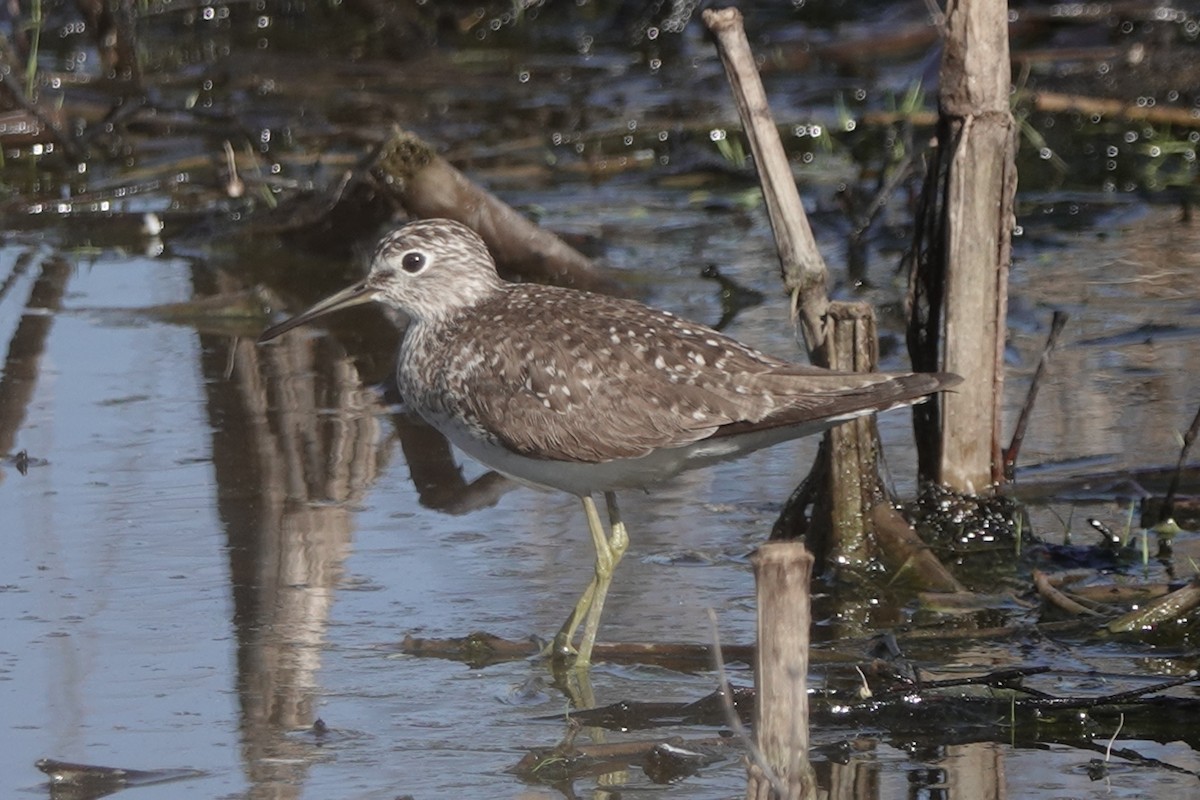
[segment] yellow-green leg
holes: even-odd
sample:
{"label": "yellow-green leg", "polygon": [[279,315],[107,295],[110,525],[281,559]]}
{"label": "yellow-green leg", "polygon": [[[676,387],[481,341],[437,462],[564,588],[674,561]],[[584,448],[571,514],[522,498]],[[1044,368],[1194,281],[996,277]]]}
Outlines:
{"label": "yellow-green leg", "polygon": [[577,654],[572,641],[580,625],[585,618],[592,602],[596,586],[596,579],[594,575],[577,602],[573,610],[555,636],[553,646],[553,652],[556,657],[570,656]]}
{"label": "yellow-green leg", "polygon": [[620,517],[615,494],[611,492],[604,492],[609,518],[609,533],[602,522],[592,496],[584,496],[582,500],[596,554],[594,575],[575,607],[555,638],[555,651],[560,654],[570,652],[572,641],[581,623],[584,623],[584,632],[578,648],[575,662],[576,666],[588,666],[590,662],[606,597],[616,568],[628,546],[628,534]]}

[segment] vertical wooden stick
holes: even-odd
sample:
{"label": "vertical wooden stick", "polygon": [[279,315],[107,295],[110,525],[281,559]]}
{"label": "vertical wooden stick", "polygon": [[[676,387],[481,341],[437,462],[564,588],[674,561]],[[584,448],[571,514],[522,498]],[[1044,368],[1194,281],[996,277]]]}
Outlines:
{"label": "vertical wooden stick", "polygon": [[945,369],[967,378],[957,390],[941,398],[943,435],[939,479],[958,491],[979,492],[1003,478],[1000,438],[1008,273],[1014,217],[1016,128],[1009,108],[1010,67],[1006,0],[950,0],[947,6],[945,50],[941,72],[939,146],[950,157],[945,186]]}
{"label": "vertical wooden stick", "polygon": [[[763,544],[751,558],[756,580],[758,609],[756,673],[755,737],[766,765],[787,789],[787,799],[815,796],[815,782],[808,759],[808,709],[807,684],[810,613],[809,588],[813,557],[800,542],[780,541]],[[769,798],[777,796],[758,765],[750,765],[747,798]]]}

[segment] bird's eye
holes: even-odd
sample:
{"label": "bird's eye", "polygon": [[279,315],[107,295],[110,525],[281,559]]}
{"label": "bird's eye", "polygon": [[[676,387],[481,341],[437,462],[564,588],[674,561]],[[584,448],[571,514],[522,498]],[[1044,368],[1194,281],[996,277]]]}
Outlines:
{"label": "bird's eye", "polygon": [[427,265],[427,259],[424,253],[417,251],[411,251],[404,254],[401,260],[401,266],[404,271],[410,274],[414,274],[420,272]]}

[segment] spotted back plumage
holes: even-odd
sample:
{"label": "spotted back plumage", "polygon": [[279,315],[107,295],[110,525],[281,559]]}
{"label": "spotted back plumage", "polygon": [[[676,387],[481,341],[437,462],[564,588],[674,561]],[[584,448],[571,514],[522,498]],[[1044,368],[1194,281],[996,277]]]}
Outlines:
{"label": "spotted back plumage", "polygon": [[945,375],[838,373],[767,356],[709,328],[629,300],[553,287],[502,282],[483,242],[466,226],[446,220],[425,220],[397,229],[379,244],[367,283],[378,298],[412,317],[398,364],[398,382],[407,402],[433,424],[527,458],[585,464],[643,457],[657,450],[686,447],[707,439],[776,428],[793,428],[801,436],[844,418],[913,401],[947,384]]}

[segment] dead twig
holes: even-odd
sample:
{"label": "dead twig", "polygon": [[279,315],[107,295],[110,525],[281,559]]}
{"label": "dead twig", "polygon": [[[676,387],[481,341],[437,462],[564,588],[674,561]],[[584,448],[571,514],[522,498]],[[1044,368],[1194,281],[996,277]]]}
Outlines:
{"label": "dead twig", "polygon": [[1171,518],[1174,512],[1174,501],[1190,450],[1200,432],[1200,407],[1183,438],[1183,442],[1176,468],[1172,476],[1166,492],[1164,498],[1160,514],[1160,521]]}
{"label": "dead twig", "polygon": [[1068,313],[1056,309],[1053,315],[1050,332],[1042,352],[1008,447],[1004,451],[1004,476],[1006,481],[1012,481],[1015,475],[1015,466],[1041,383],[1043,381],[1050,354],[1056,348],[1059,337],[1069,318]]}
{"label": "dead twig", "polygon": [[733,705],[732,691],[725,671],[715,611],[710,608],[706,610],[709,617],[714,666],[718,676],[718,686],[728,723],[741,743],[745,746],[751,760],[770,784],[774,792],[780,797],[786,797],[786,788],[778,776],[766,761],[765,757],[752,738],[748,734]]}
{"label": "dead twig", "polygon": [[1033,570],[1033,576],[1035,585],[1040,595],[1054,606],[1072,615],[1083,615],[1100,616],[1099,612],[1092,610],[1072,599],[1052,585],[1048,576],[1040,570]]}
{"label": "dead twig", "polygon": [[1185,674],[1153,685],[1097,697],[1033,697],[1016,699],[1015,705],[1024,708],[1041,708],[1072,709],[1105,707],[1142,699],[1149,695],[1192,682],[1197,679],[1197,671],[1192,671]]}
{"label": "dead twig", "polygon": [[1200,579],[1192,581],[1180,589],[1150,602],[1143,606],[1120,616],[1108,623],[1107,630],[1112,633],[1125,633],[1159,627],[1165,622],[1182,618],[1200,605]]}
{"label": "dead twig", "polygon": [[1037,110],[1053,113],[1075,111],[1083,113],[1192,128],[1200,127],[1200,119],[1191,108],[1156,105],[1143,106],[1123,102],[1119,100],[1089,97],[1052,92],[1036,92],[1032,98],[1033,105]]}

